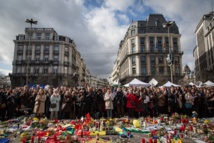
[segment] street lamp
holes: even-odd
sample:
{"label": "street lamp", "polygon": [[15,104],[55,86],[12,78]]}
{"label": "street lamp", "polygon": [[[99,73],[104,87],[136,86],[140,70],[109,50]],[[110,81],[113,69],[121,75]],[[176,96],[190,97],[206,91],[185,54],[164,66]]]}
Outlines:
{"label": "street lamp", "polygon": [[25,19],[26,24],[27,23],[30,23],[30,29],[31,27],[29,37],[29,43],[27,55],[27,64],[26,79],[26,85],[28,85],[28,82],[29,78],[28,80],[29,76],[29,69],[30,55],[29,57],[30,53],[31,42],[32,30],[32,25],[35,24],[36,26],[37,22],[38,21],[34,21],[31,17],[31,19]]}
{"label": "street lamp", "polygon": [[171,50],[170,41],[169,30],[170,26],[174,24],[174,21],[169,21],[165,23],[163,23],[163,27],[168,29],[168,35],[169,49],[169,54],[167,58],[167,62],[169,63],[170,69],[171,81],[173,84],[173,60],[172,62],[173,58]]}

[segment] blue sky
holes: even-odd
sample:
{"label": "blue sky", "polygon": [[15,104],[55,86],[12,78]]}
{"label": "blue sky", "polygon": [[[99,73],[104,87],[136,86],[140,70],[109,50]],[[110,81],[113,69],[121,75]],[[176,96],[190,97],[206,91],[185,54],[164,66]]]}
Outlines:
{"label": "blue sky", "polygon": [[211,1],[209,0],[201,1],[203,0],[45,0],[47,1],[39,0],[9,0],[1,3],[0,8],[0,72],[5,74],[12,73],[12,66],[14,47],[13,41],[18,34],[23,34],[25,28],[30,26],[24,22],[24,18],[32,18],[39,21],[36,27],[53,28],[58,34],[67,36],[74,39],[78,49],[82,55],[89,69],[93,75],[97,75],[103,77],[108,77],[111,73],[118,49],[120,41],[122,40],[131,21],[144,20],[147,18],[150,13],[160,13],[164,15],[167,20],[175,21],[179,28],[181,35],[181,47],[184,52],[183,59],[183,67],[187,64],[189,65],[191,69],[194,69],[194,61],[192,52],[196,44],[194,31],[198,23],[201,19],[203,15],[211,11]]}

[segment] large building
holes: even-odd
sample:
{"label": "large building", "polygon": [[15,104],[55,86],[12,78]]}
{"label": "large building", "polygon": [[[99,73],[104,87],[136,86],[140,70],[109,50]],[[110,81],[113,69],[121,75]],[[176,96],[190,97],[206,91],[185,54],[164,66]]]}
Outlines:
{"label": "large building", "polygon": [[196,80],[199,81],[206,82],[204,81],[210,80],[214,81],[214,12],[210,12],[209,14],[205,14],[202,18],[197,26],[195,31],[196,39],[196,46],[193,51],[193,55],[195,60],[195,72]]}
{"label": "large building", "polygon": [[21,86],[25,85],[27,81],[28,76],[28,84],[42,84],[46,85],[47,84],[55,86],[64,85],[73,86],[77,86],[84,85],[86,81],[86,65],[84,61],[81,57],[81,54],[79,53],[73,40],[66,36],[58,35],[56,31],[52,28],[25,28],[25,34],[19,34],[14,41],[15,45],[14,51],[13,66],[12,74],[10,74],[11,81],[13,86]]}
{"label": "large building", "polygon": [[178,28],[175,22],[169,28],[169,33],[168,28],[164,28],[163,24],[167,22],[162,14],[150,14],[148,19],[134,22],[131,23],[126,33],[124,39],[120,43],[116,61],[115,61],[113,70],[111,76],[111,81],[114,82],[119,80],[121,84],[125,84],[132,80],[133,78],[137,78],[145,82],[149,82],[153,77],[161,83],[170,80],[170,68],[168,64],[166,59],[169,52],[170,47],[174,60],[172,68],[173,70],[173,77],[175,84],[181,78],[182,74],[182,58],[183,52],[181,51],[181,47],[180,40],[181,36]]}

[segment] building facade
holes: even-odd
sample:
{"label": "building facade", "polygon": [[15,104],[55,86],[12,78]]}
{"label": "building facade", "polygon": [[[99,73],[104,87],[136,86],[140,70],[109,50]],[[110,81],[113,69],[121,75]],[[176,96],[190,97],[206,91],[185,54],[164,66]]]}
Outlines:
{"label": "building facade", "polygon": [[183,52],[181,51],[181,47],[180,40],[181,36],[178,28],[175,22],[172,26],[169,27],[169,33],[168,29],[163,27],[163,23],[167,22],[162,14],[150,14],[148,19],[140,21],[132,22],[127,30],[124,39],[120,43],[116,61],[114,67],[111,77],[113,82],[119,79],[121,84],[125,84],[132,80],[133,78],[137,78],[145,82],[149,82],[153,77],[158,81],[164,82],[170,79],[170,68],[167,63],[166,58],[169,53],[169,47],[173,56],[173,77],[175,84],[182,76],[182,58]]}
{"label": "building facade", "polygon": [[90,86],[90,87],[99,88],[107,87],[109,84],[107,79],[101,78],[96,76],[92,76],[91,74],[90,79],[90,84],[89,82]]}
{"label": "building facade", "polygon": [[195,31],[196,39],[196,46],[193,51],[193,54],[195,62],[195,72],[196,80],[198,81],[207,82],[205,81],[210,80],[214,81],[214,12],[210,12],[209,14],[205,14],[202,18],[197,26]]}
{"label": "building facade", "polygon": [[63,85],[74,86],[78,86],[84,83],[85,75],[84,75],[86,67],[85,63],[77,49],[74,41],[68,37],[60,35],[58,35],[56,31],[52,28],[25,28],[25,34],[19,34],[14,41],[15,46],[14,48],[13,67],[12,74],[10,74],[11,82],[12,86],[22,86],[26,84],[26,79],[28,75],[28,84],[42,84],[46,85],[47,84],[55,86]]}

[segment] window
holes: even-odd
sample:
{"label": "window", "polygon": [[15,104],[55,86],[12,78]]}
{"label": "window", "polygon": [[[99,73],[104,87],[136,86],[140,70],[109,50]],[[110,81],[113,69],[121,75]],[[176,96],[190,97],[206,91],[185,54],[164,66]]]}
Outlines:
{"label": "window", "polygon": [[49,51],[49,46],[47,44],[45,47],[45,51]]}
{"label": "window", "polygon": [[36,51],[40,51],[41,46],[39,45],[36,46]]}
{"label": "window", "polygon": [[17,66],[17,73],[21,73],[21,66]]}
{"label": "window", "polygon": [[165,37],[165,44],[167,44],[168,46],[169,42],[168,37]]}
{"label": "window", "polygon": [[141,64],[146,64],[146,58],[147,57],[143,56],[141,58]]}
{"label": "window", "polygon": [[35,60],[38,61],[40,60],[40,56],[38,55],[36,55]]}
{"label": "window", "polygon": [[167,67],[167,73],[170,74],[170,67]]}
{"label": "window", "polygon": [[158,45],[162,45],[162,37],[157,37],[157,41]]}
{"label": "window", "polygon": [[179,57],[175,56],[174,58],[174,62],[175,64],[179,64]]}
{"label": "window", "polygon": [[169,46],[167,44],[166,48],[166,52],[169,53]]}
{"label": "window", "polygon": [[64,73],[67,74],[68,74],[68,68],[66,67],[64,67]]}
{"label": "window", "polygon": [[178,52],[178,46],[174,45],[173,47],[173,51],[176,52]]}
{"label": "window", "polygon": [[146,65],[141,65],[141,73],[142,75],[146,75]]}
{"label": "window", "polygon": [[159,67],[159,74],[164,74],[164,67]]}
{"label": "window", "polygon": [[154,52],[154,46],[152,45],[150,45],[150,52]]}
{"label": "window", "polygon": [[47,61],[49,60],[49,55],[45,55],[44,60]]}
{"label": "window", "polygon": [[145,45],[145,38],[143,37],[140,38],[140,43],[141,45]]}
{"label": "window", "polygon": [[40,40],[41,40],[41,33],[37,33],[37,39]]}
{"label": "window", "polygon": [[18,48],[18,50],[23,50],[23,45],[19,45]]}
{"label": "window", "polygon": [[48,32],[46,35],[46,40],[50,40],[50,34]]}
{"label": "window", "polygon": [[136,73],[136,68],[134,66],[132,69],[132,74],[135,75]]}
{"label": "window", "polygon": [[149,39],[150,45],[154,45],[154,37],[149,37]]}
{"label": "window", "polygon": [[131,30],[131,34],[132,36],[135,35],[135,30]]}
{"label": "window", "polygon": [[176,66],[175,69],[175,73],[178,74],[181,72],[178,70],[180,70],[179,66]]}
{"label": "window", "polygon": [[150,56],[150,60],[151,64],[155,64],[155,56]]}
{"label": "window", "polygon": [[146,50],[145,45],[142,45],[140,46],[141,50],[142,53],[146,52]]}
{"label": "window", "polygon": [[68,61],[68,57],[65,56],[65,60],[63,61],[67,62]]}
{"label": "window", "polygon": [[173,45],[178,45],[177,39],[178,40],[177,38],[173,38]]}
{"label": "window", "polygon": [[43,69],[44,74],[48,74],[48,67],[46,65]]}
{"label": "window", "polygon": [[39,67],[37,65],[34,70],[35,75],[36,74],[39,74]]}
{"label": "window", "polygon": [[163,56],[159,56],[158,58],[158,62],[159,64],[163,64]]}
{"label": "window", "polygon": [[135,43],[135,39],[132,39],[131,41],[132,53],[135,53],[136,52]]}
{"label": "window", "polygon": [[154,70],[156,70],[155,66],[151,66],[151,74],[154,75],[155,75],[156,71]]}
{"label": "window", "polygon": [[58,67],[56,66],[54,66],[54,70],[53,73],[56,74],[58,73]]}
{"label": "window", "polygon": [[21,56],[23,55],[18,55],[18,60],[21,61],[23,57]]}
{"label": "window", "polygon": [[65,47],[65,52],[68,52],[68,47]]}
{"label": "window", "polygon": [[54,46],[54,51],[59,51],[59,46],[57,45]]}
{"label": "window", "polygon": [[132,57],[132,65],[136,65],[136,57]]}
{"label": "window", "polygon": [[58,61],[58,56],[56,55],[54,55],[54,61]]}

